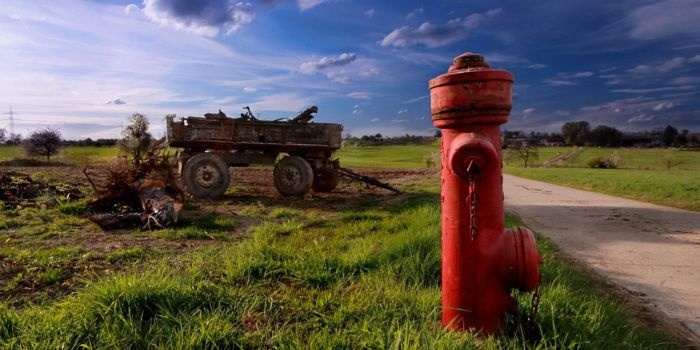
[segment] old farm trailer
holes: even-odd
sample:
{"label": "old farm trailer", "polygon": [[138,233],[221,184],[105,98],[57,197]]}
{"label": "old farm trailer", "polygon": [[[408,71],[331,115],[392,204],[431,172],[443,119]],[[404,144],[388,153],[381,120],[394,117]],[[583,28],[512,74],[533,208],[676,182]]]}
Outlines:
{"label": "old farm trailer", "polygon": [[312,189],[316,192],[330,192],[336,187],[341,176],[345,176],[387,189],[394,189],[373,179],[340,168],[338,160],[331,159],[334,152],[340,148],[342,125],[327,123],[310,123],[318,109],[313,106],[290,120],[263,121],[255,118],[248,107],[243,108],[248,111],[241,114],[240,118],[229,118],[220,111],[216,114],[208,113],[203,117],[187,117],[175,122],[173,115],[167,117],[167,135],[170,146],[184,149],[178,154],[179,172],[188,191],[198,198],[214,198],[223,194],[229,186],[230,178],[229,167],[244,167],[253,164],[275,164],[273,174],[275,186],[280,193],[287,196],[302,195]]}

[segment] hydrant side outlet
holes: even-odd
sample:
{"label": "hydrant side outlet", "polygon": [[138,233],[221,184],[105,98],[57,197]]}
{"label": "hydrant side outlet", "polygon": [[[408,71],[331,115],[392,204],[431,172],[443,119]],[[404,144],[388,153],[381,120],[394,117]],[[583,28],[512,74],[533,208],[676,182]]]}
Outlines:
{"label": "hydrant side outlet", "polygon": [[505,325],[505,314],[516,305],[510,290],[516,288],[525,291],[534,290],[539,284],[539,256],[533,234],[525,228],[505,231],[501,165],[502,161],[499,126],[506,122],[512,105],[512,74],[506,71],[491,69],[480,55],[466,53],[456,58],[448,72],[430,81],[431,110],[434,125],[442,130],[441,150],[442,164],[442,325],[448,329],[458,331],[473,329],[482,335],[501,334]]}

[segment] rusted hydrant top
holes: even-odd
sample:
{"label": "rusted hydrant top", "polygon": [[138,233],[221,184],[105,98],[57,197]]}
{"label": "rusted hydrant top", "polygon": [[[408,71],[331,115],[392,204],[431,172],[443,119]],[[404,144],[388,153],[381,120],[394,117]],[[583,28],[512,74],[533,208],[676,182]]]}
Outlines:
{"label": "rusted hydrant top", "polygon": [[429,81],[431,101],[431,115],[436,128],[450,128],[487,123],[502,124],[506,122],[512,106],[512,97],[513,75],[510,71],[491,68],[482,55],[468,52],[456,57],[447,72]]}
{"label": "rusted hydrant top", "polygon": [[466,52],[456,57],[452,66],[449,67],[448,72],[452,72],[457,70],[474,69],[473,70],[491,68],[485,61],[483,56],[481,55],[469,52]]}

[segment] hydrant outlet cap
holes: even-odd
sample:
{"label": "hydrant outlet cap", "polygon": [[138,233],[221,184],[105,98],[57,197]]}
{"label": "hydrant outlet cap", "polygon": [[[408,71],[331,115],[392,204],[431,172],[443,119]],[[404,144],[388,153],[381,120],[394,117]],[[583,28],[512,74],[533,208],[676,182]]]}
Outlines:
{"label": "hydrant outlet cap", "polygon": [[473,69],[486,69],[491,67],[485,62],[483,55],[467,52],[456,57],[453,64],[448,71],[450,72],[458,70]]}

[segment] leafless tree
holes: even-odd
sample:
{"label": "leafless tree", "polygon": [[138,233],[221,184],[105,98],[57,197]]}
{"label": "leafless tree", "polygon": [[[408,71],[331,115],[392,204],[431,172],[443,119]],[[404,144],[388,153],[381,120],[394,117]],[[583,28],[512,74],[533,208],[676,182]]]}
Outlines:
{"label": "leafless tree", "polygon": [[538,147],[530,142],[522,141],[515,142],[509,147],[509,151],[512,155],[512,156],[522,160],[524,168],[527,168],[530,160],[538,159],[539,156],[538,151]]}
{"label": "leafless tree", "polygon": [[26,154],[31,157],[41,156],[45,156],[48,162],[50,161],[50,157],[57,154],[60,150],[62,141],[61,137],[61,133],[57,130],[47,127],[47,128],[35,130],[30,134],[29,138],[25,139],[22,144]]}
{"label": "leafless tree", "polygon": [[663,156],[661,160],[662,164],[663,164],[667,171],[669,171],[674,167],[682,163],[682,161],[670,156]]}

